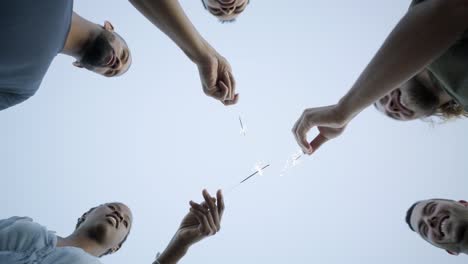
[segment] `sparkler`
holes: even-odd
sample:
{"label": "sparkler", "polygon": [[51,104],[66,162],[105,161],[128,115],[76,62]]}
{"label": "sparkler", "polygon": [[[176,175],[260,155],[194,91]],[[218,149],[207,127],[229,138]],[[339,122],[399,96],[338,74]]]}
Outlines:
{"label": "sparkler", "polygon": [[240,133],[245,136],[246,134],[246,128],[243,123],[240,115],[239,117],[240,126],[241,128]]}
{"label": "sparkler", "polygon": [[292,156],[286,160],[286,163],[280,175],[280,176],[284,176],[287,171],[291,168],[295,167],[300,163],[299,159],[304,155],[302,152],[303,151],[299,151],[295,153]]}
{"label": "sparkler", "polygon": [[252,177],[257,174],[262,175],[263,175],[263,170],[271,165],[269,164],[266,165],[262,167],[261,167],[258,165],[256,165],[256,171],[247,177],[238,184],[241,184],[246,181]]}

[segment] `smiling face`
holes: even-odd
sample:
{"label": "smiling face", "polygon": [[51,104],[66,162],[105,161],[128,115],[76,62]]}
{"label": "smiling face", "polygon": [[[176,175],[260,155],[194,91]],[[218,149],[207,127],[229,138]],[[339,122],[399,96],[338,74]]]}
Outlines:
{"label": "smiling face", "polygon": [[440,105],[440,100],[438,94],[432,89],[428,87],[416,78],[412,78],[400,87],[394,90],[377,101],[374,104],[377,110],[381,112],[387,116],[396,120],[404,121],[413,120],[433,115]]}
{"label": "smiling face", "polygon": [[464,253],[468,253],[468,203],[464,201],[456,202],[456,201],[437,199],[419,201],[414,207],[409,220],[410,227],[416,232],[425,240],[435,246],[446,250],[453,254]]}
{"label": "smiling face", "polygon": [[223,22],[228,21],[232,21],[237,18],[239,14],[243,12],[249,3],[249,0],[201,0],[206,10]]}
{"label": "smiling face", "polygon": [[107,203],[109,204],[104,204],[92,209],[83,215],[79,220],[75,232],[82,233],[89,238],[105,248],[107,253],[111,253],[117,251],[125,240],[129,233],[132,225],[133,218],[130,209],[125,205],[121,203]]}
{"label": "smiling face", "polygon": [[84,49],[81,59],[75,62],[74,65],[78,67],[85,68],[104,76],[109,77],[117,76],[121,75],[127,71],[131,65],[132,59],[129,48],[123,38],[113,31],[114,29],[111,23],[106,21],[99,34],[92,40],[88,43]]}

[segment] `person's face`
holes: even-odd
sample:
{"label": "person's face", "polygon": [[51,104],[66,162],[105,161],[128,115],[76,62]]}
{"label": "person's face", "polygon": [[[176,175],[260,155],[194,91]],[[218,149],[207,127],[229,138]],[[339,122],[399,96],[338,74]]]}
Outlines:
{"label": "person's face", "polygon": [[202,0],[202,2],[207,11],[218,18],[219,20],[224,21],[230,21],[236,19],[239,14],[243,12],[249,3],[249,0]]}
{"label": "person's face", "polygon": [[439,106],[440,102],[439,97],[433,91],[422,84],[416,78],[412,78],[400,87],[394,90],[377,101],[374,104],[377,110],[389,117],[397,120],[404,121],[413,120],[429,116],[433,114]]}
{"label": "person's face", "polygon": [[446,200],[426,200],[418,203],[413,210],[410,221],[411,227],[425,240],[435,246],[446,250],[453,254],[457,254],[461,252],[467,253],[468,247],[468,213],[467,202],[463,201],[458,202]]}
{"label": "person's face", "polygon": [[82,58],[74,63],[75,66],[82,67],[107,77],[119,76],[126,72],[130,66],[132,61],[131,55],[128,47],[123,39],[114,32],[114,29],[111,23],[106,21],[101,31],[96,38],[89,43],[85,48]]}
{"label": "person's face", "polygon": [[132,226],[132,222],[133,218],[130,209],[125,205],[121,203],[108,203],[99,206],[84,216],[85,219],[77,229],[78,232],[84,232],[86,236],[92,239],[102,246],[108,249],[118,250],[120,244],[128,234]]}

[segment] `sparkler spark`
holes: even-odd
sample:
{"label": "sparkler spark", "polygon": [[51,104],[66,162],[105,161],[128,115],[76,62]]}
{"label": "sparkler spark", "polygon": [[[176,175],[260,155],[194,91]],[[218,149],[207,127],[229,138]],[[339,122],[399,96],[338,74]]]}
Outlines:
{"label": "sparkler spark", "polygon": [[288,170],[292,168],[298,166],[296,165],[300,164],[300,160],[299,160],[303,155],[302,151],[297,151],[299,152],[294,153],[291,157],[287,159],[284,167],[280,175],[280,176],[284,176]]}
{"label": "sparkler spark", "polygon": [[240,126],[241,128],[240,133],[245,136],[246,134],[246,128],[243,123],[240,115],[239,117]]}
{"label": "sparkler spark", "polygon": [[256,170],[255,172],[250,175],[240,182],[240,184],[246,181],[252,177],[257,174],[262,175],[263,175],[263,170],[271,165],[269,164],[266,165],[262,167],[261,167],[258,165],[255,166]]}

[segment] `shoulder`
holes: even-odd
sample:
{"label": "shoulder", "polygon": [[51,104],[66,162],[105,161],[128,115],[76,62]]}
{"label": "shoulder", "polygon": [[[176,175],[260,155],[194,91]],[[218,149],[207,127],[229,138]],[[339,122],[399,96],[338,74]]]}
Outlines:
{"label": "shoulder", "polygon": [[54,245],[56,238],[54,234],[28,217],[12,217],[4,220],[0,220],[0,251],[28,251]]}

